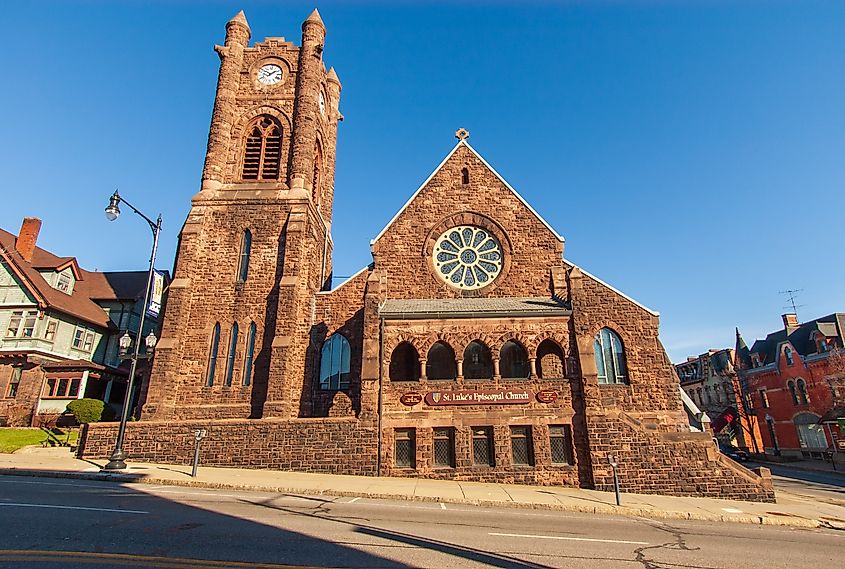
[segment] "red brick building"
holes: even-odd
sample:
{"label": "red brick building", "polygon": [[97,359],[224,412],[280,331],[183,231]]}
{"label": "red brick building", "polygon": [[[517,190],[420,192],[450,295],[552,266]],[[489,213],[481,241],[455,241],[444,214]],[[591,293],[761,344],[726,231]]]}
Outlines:
{"label": "red brick building", "polygon": [[838,427],[837,418],[845,418],[845,361],[842,354],[845,325],[845,314],[836,313],[804,323],[799,323],[795,314],[783,314],[783,329],[771,333],[764,339],[755,341],[751,348],[738,336],[736,353],[738,370],[743,389],[750,401],[758,420],[766,454],[773,456],[823,458],[825,451],[836,449],[842,450],[838,444],[845,434]]}
{"label": "red brick building", "polygon": [[[457,143],[426,180],[370,244],[373,261],[337,288],[330,290],[335,153],[341,84],[333,69],[326,70],[322,60],[326,29],[316,10],[304,23],[300,47],[276,37],[249,46],[250,29],[242,12],[227,24],[226,45],[217,47],[221,65],[202,184],[183,228],[167,311],[140,422],[128,426],[126,448],[132,458],[162,461],[189,461],[195,429],[207,429],[203,457],[212,464],[361,474],[483,480],[612,488],[610,456],[618,457],[623,490],[773,500],[772,483],[720,456],[706,433],[690,433],[675,373],[658,339],[658,314],[564,259],[564,239],[469,145],[461,128]],[[111,426],[91,426],[81,452],[87,455],[107,454],[115,431]]]}

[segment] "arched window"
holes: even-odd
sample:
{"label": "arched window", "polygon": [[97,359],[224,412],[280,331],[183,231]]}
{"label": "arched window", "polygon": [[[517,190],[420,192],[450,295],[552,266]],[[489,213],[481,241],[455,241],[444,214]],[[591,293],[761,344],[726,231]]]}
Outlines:
{"label": "arched window", "polygon": [[350,348],[348,340],[342,334],[334,334],[324,343],[321,354],[320,377],[320,390],[335,390],[348,389],[350,372]]}
{"label": "arched window", "polygon": [[247,129],[247,136],[245,144],[242,175],[242,180],[256,180],[260,181],[275,180],[279,179],[282,139],[282,129],[278,122],[270,116],[262,115],[255,120]]}
{"label": "arched window", "polygon": [[809,403],[809,396],[806,383],[804,380],[799,378],[796,383],[797,390],[800,401],[800,403],[805,405]]}
{"label": "arched window", "polygon": [[816,348],[817,353],[824,353],[828,351],[828,346],[826,342],[826,338],[823,334],[818,331],[814,332],[814,341]]}
{"label": "arched window", "polygon": [[493,375],[493,364],[490,352],[486,345],[476,340],[469,343],[464,352],[463,361],[463,377],[466,379],[492,379]]}
{"label": "arched window", "polygon": [[530,367],[525,349],[518,343],[512,340],[506,342],[502,347],[500,353],[500,374],[502,378],[513,378],[524,379],[529,377],[530,373]]}
{"label": "arched window", "polygon": [[607,328],[602,328],[596,336],[594,344],[595,361],[598,372],[598,382],[605,384],[616,384],[627,383],[627,371],[624,351],[619,335]]}
{"label": "arched window", "polygon": [[469,184],[470,179],[469,178],[469,172],[468,168],[465,167],[461,169],[461,182],[464,186],[465,185]]}
{"label": "arched window", "polygon": [[255,323],[253,321],[249,327],[246,343],[246,348],[244,364],[243,378],[242,382],[244,386],[250,385],[254,361],[254,356],[255,340],[257,328]]}
{"label": "arched window", "polygon": [[537,373],[540,378],[561,378],[565,376],[565,372],[563,354],[562,350],[558,344],[552,340],[546,339],[539,344],[537,351]]}
{"label": "arched window", "polygon": [[794,361],[793,355],[793,351],[788,345],[784,350],[784,355],[786,359],[787,365],[793,365]]}
{"label": "arched window", "polygon": [[420,373],[420,364],[418,354],[415,348],[409,342],[401,342],[393,351],[390,358],[389,377],[391,381],[418,381]]}
{"label": "arched window", "polygon": [[231,386],[233,374],[236,353],[238,334],[238,323],[233,323],[231,331],[229,346],[227,357],[227,361],[225,377],[224,381],[226,386]]}
{"label": "arched window", "polygon": [[251,250],[252,235],[249,229],[246,229],[243,234],[240,255],[238,273],[238,282],[244,282],[247,280],[250,258]]}
{"label": "arched window", "polygon": [[323,154],[319,142],[315,142],[314,163],[314,167],[312,183],[312,199],[316,205],[319,201],[321,193],[320,192],[322,181],[323,159]]}
{"label": "arched window", "polygon": [[794,405],[799,405],[799,399],[797,394],[795,382],[790,380],[787,384],[791,397],[792,401]]}
{"label": "arched window", "polygon": [[211,340],[207,371],[206,385],[210,387],[213,386],[219,345],[220,326],[219,322],[214,325]]}
{"label": "arched window", "polygon": [[454,351],[449,345],[444,342],[436,342],[430,349],[427,356],[426,367],[426,375],[429,380],[452,380],[456,378],[457,370]]}

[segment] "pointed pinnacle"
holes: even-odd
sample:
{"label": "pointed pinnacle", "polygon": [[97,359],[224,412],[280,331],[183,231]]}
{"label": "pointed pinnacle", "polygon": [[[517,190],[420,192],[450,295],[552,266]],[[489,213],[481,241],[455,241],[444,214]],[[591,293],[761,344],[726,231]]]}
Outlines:
{"label": "pointed pinnacle", "polygon": [[327,81],[335,83],[339,86],[341,86],[341,84],[337,75],[334,68],[332,67],[331,67],[328,72],[327,77]]}
{"label": "pointed pinnacle", "polygon": [[325,25],[316,7],[302,25],[310,23],[314,23],[318,24],[325,29]]}
{"label": "pointed pinnacle", "polygon": [[240,10],[227,24],[227,26],[231,24],[238,24],[244,26],[248,30],[250,30],[250,27],[248,23],[243,10]]}

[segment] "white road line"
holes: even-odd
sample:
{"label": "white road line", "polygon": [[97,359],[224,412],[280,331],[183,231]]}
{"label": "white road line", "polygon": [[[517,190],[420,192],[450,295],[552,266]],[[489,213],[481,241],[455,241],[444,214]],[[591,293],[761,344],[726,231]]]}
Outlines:
{"label": "white road line", "polygon": [[355,497],[353,498],[346,503],[351,504],[361,499],[359,498],[361,497]]}
{"label": "white road line", "polygon": [[18,503],[4,503],[0,502],[0,506],[11,507],[26,507],[37,508],[58,509],[77,510],[120,513],[143,514],[147,514],[150,513],[146,511],[103,508],[85,507],[80,507],[57,505],[38,504]]}
{"label": "white road line", "polygon": [[515,534],[489,532],[488,535],[495,536],[514,537],[527,538],[546,539],[572,541],[611,543],[641,545],[648,545],[648,542],[602,539],[555,536],[537,535]]}
{"label": "white road line", "polygon": [[446,510],[447,509],[445,504],[444,503],[440,503],[440,506],[442,510]]}

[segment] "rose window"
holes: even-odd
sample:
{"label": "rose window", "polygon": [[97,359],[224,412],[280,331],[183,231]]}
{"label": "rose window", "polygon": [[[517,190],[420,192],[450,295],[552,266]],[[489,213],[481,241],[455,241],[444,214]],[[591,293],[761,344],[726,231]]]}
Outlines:
{"label": "rose window", "polygon": [[466,290],[479,289],[491,283],[501,271],[503,258],[501,244],[488,231],[474,226],[459,226],[448,230],[437,239],[433,252],[433,261],[436,272],[441,279],[452,286]]}

